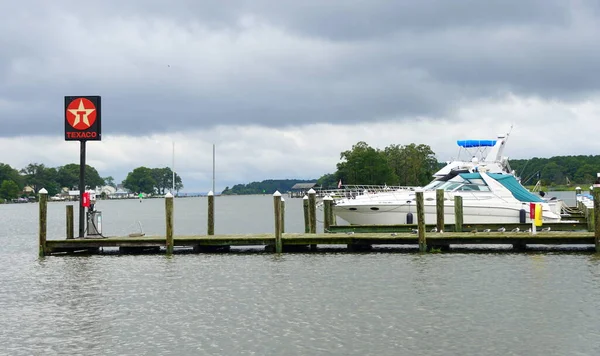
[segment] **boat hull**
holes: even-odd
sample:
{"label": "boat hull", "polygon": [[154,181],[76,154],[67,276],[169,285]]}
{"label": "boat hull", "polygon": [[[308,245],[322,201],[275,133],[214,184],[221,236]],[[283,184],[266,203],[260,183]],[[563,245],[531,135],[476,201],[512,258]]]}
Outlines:
{"label": "boat hull", "polygon": [[[407,224],[407,213],[412,213],[412,223],[418,223],[415,204],[391,204],[339,205],[333,206],[334,214],[352,225],[384,225]],[[526,223],[531,223],[528,204],[517,203],[503,206],[487,206],[483,204],[463,204],[463,224],[508,223],[521,223],[521,210],[524,210]],[[437,220],[436,203],[425,202],[425,224],[435,224]],[[444,224],[455,224],[454,204],[447,201],[444,210]],[[560,222],[560,216],[545,208],[542,219],[546,222]]]}

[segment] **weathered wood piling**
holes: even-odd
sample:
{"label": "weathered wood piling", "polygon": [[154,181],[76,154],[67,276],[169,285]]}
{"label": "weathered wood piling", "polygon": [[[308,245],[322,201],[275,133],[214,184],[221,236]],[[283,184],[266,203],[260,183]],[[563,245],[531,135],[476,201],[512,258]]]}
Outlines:
{"label": "weathered wood piling", "polygon": [[462,232],[463,230],[463,200],[462,196],[455,196],[454,199],[455,224],[454,232]]}
{"label": "weathered wood piling", "polygon": [[66,238],[69,239],[73,239],[74,237],[74,212],[73,205],[67,205],[66,208]]}
{"label": "weathered wood piling", "polygon": [[274,215],[275,237],[275,253],[282,253],[283,249],[282,238],[282,228],[281,224],[282,220],[281,209],[281,202],[282,196],[277,190],[273,195],[274,201]]}
{"label": "weathered wood piling", "polygon": [[304,223],[304,232],[306,233],[310,233],[310,226],[309,207],[309,199],[307,195],[306,194],[303,198],[303,203]]}
{"label": "weathered wood piling", "polygon": [[174,223],[173,222],[173,208],[174,210],[173,202],[174,198],[173,198],[172,194],[168,193],[165,196],[165,204],[166,226],[166,251],[167,255],[172,255],[174,247],[173,234]]}
{"label": "weathered wood piling", "polygon": [[417,216],[418,232],[417,230],[418,235],[418,239],[419,249],[420,252],[426,252],[427,248],[427,243],[425,231],[425,223],[424,202],[424,198],[423,193],[424,192],[420,191],[416,193]]}
{"label": "weathered wood piling", "polygon": [[[308,192],[308,201],[309,223],[309,233],[313,234],[317,234],[317,229],[316,206],[316,191],[311,188]],[[312,250],[316,250],[318,245],[314,244],[310,244],[309,247]]]}
{"label": "weathered wood piling", "polygon": [[308,197],[309,219],[309,225],[310,233],[314,233],[313,234],[317,232],[317,228],[316,207],[316,191],[311,188],[308,192]]}
{"label": "weathered wood piling", "polygon": [[210,190],[207,196],[208,200],[207,223],[207,234],[210,235],[214,235],[215,218],[214,193]]}
{"label": "weathered wood piling", "polygon": [[440,231],[444,230],[444,190],[442,189],[437,189],[436,192],[436,204],[437,226],[437,230]]}
{"label": "weathered wood piling", "polygon": [[285,233],[285,200],[282,195],[281,202],[281,232],[282,234]]}
{"label": "weathered wood piling", "polygon": [[46,189],[42,188],[39,192],[39,256],[43,258],[46,254],[47,232],[47,205],[48,193]]}
{"label": "weathered wood piling", "polygon": [[323,205],[324,227],[324,232],[329,232],[330,227],[332,224],[332,207],[333,199],[329,196],[328,195],[323,198]]}
{"label": "weathered wood piling", "polygon": [[600,253],[600,187],[592,190],[593,194],[594,204],[593,203],[594,208],[594,212],[593,214],[594,218],[595,248],[596,252]]}

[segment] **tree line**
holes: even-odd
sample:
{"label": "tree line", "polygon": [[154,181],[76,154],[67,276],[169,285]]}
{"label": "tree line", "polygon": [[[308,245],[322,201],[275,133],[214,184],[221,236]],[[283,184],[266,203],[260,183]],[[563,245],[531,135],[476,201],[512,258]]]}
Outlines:
{"label": "tree line", "polygon": [[238,184],[231,187],[227,187],[220,193],[223,195],[236,195],[259,194],[273,194],[275,191],[284,192],[290,191],[291,187],[298,183],[311,183],[316,181],[314,180],[285,179],[281,180],[270,179],[259,182],[253,182],[246,184]]}
{"label": "tree line", "polygon": [[578,184],[583,187],[587,187],[595,181],[597,173],[600,173],[600,155],[578,155],[576,156],[556,156],[549,158],[540,158],[536,157],[529,159],[510,160],[511,167],[521,178],[523,184],[534,184],[539,180],[543,186],[566,186]]}
{"label": "tree line", "polygon": [[393,144],[386,147],[382,150],[371,147],[365,141],[360,141],[350,149],[340,153],[340,161],[336,166],[337,170],[333,173],[326,174],[317,180],[317,184],[322,187],[329,188],[336,187],[340,181],[345,185],[381,185],[422,186],[431,181],[433,175],[442,165],[435,159],[435,154],[428,145],[411,143],[407,145],[401,145]]}
{"label": "tree line", "polygon": [[[79,164],[69,164],[58,167],[48,167],[43,164],[31,163],[19,170],[7,164],[0,163],[0,200],[9,200],[37,193],[41,188],[45,188],[50,196],[57,194],[64,188],[79,190]],[[122,181],[123,187],[133,192],[151,194],[155,193],[163,194],[173,186],[173,171],[169,168],[155,168],[139,167],[128,173],[126,180]],[[102,178],[93,166],[85,165],[85,177],[86,189],[94,188],[98,186],[108,186],[117,187],[114,178],[110,176]],[[178,192],[183,187],[182,178],[175,174],[175,188]],[[31,187],[32,193],[24,191],[25,187]]]}

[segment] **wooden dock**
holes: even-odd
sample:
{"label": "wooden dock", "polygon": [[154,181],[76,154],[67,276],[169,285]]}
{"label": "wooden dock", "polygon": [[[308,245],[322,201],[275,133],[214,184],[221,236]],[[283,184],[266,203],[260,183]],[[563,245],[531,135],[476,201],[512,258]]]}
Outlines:
{"label": "wooden dock", "polygon": [[[546,232],[533,235],[526,233],[505,233],[493,232],[487,233],[426,233],[427,245],[429,250],[435,249],[448,250],[453,245],[510,245],[520,250],[528,245],[589,245],[592,249],[594,245],[594,232]],[[419,239],[416,233],[356,233],[352,234],[344,233],[325,233],[319,234],[287,233],[282,236],[282,252],[295,251],[311,251],[310,246],[327,247],[338,245],[344,245],[350,251],[367,250],[373,247],[387,245],[414,245],[415,248],[419,246]],[[115,237],[95,239],[88,238],[76,239],[46,240],[46,255],[81,252],[88,253],[102,253],[105,249],[118,248],[118,252],[125,253],[151,251],[166,251],[167,247],[166,237],[162,236],[152,237]],[[274,234],[253,234],[251,235],[227,235],[173,236],[173,246],[181,248],[187,248],[192,251],[199,252],[227,251],[232,247],[241,247],[264,246],[266,250],[273,251],[277,242]]]}
{"label": "wooden dock", "polygon": [[[457,245],[472,245],[493,246],[508,245],[519,251],[527,249],[527,245],[588,245],[600,253],[600,227],[599,208],[586,210],[587,221],[544,225],[551,231],[539,231],[535,234],[527,231],[531,224],[508,224],[501,226],[507,230],[499,232],[496,225],[463,225],[459,217],[454,225],[444,224],[443,219],[438,219],[437,225],[426,225],[422,223],[410,225],[364,226],[337,226],[332,223],[334,219],[331,207],[332,200],[324,199],[324,225],[326,233],[316,233],[316,214],[314,194],[304,201],[305,233],[285,233],[284,214],[284,203],[278,191],[274,195],[274,233],[238,235],[214,235],[214,200],[209,198],[208,234],[195,236],[178,236],[174,234],[173,213],[173,196],[165,196],[165,211],[166,231],[164,236],[119,237],[97,238],[83,237],[74,239],[72,207],[67,207],[66,239],[47,239],[46,232],[47,206],[47,194],[43,189],[40,193],[39,214],[39,253],[41,257],[49,255],[76,253],[102,253],[108,250],[126,253],[152,251],[157,252],[164,251],[168,255],[173,253],[174,249],[200,252],[229,251],[231,247],[250,247],[263,246],[266,250],[278,253],[294,251],[315,251],[322,247],[345,245],[349,251],[361,251],[368,250],[375,246],[405,246],[414,245],[420,252],[435,251],[446,251]],[[423,194],[417,192],[417,215],[421,216],[417,221],[424,221]],[[595,203],[600,205],[600,190],[594,191]],[[439,205],[438,211],[443,212],[443,205]],[[520,231],[510,231],[518,226]],[[432,232],[432,227],[436,228],[439,232]],[[457,211],[461,216],[463,211]]]}

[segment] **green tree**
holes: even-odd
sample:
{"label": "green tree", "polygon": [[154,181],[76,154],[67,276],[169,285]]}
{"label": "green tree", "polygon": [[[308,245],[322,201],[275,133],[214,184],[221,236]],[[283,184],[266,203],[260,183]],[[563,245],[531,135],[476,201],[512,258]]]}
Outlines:
{"label": "green tree", "polygon": [[275,180],[272,179],[259,182],[253,182],[246,184],[237,184],[231,187],[232,188],[227,187],[220,193],[223,195],[232,195],[255,194],[271,194],[277,191],[282,193],[290,191],[291,187],[297,183],[314,183],[316,180],[301,180],[293,179]]}
{"label": "green tree", "polygon": [[112,176],[109,176],[102,179],[104,180],[104,185],[109,186],[116,188],[118,186],[115,183],[114,178]]}
{"label": "green tree", "polygon": [[326,189],[329,188],[337,188],[337,183],[338,185],[339,180],[335,174],[325,174],[317,180],[317,185]]}
{"label": "green tree", "polygon": [[5,200],[13,199],[17,198],[19,196],[20,190],[19,186],[14,181],[10,180],[4,180],[0,185],[0,198],[7,199]]}
{"label": "green tree", "polygon": [[31,163],[20,171],[24,176],[24,183],[33,188],[36,193],[43,187],[47,190],[49,195],[54,195],[58,193],[61,188],[57,182],[57,170],[54,168],[48,168],[43,164]]}
{"label": "green tree", "polygon": [[598,168],[598,166],[595,166],[591,164],[585,163],[587,164],[584,164],[580,167],[579,168],[576,173],[577,182],[590,183],[590,184],[595,181],[597,172],[600,172]]}
{"label": "green tree", "polygon": [[[170,191],[173,187],[173,171],[168,167],[163,168],[152,168],[152,175],[156,183],[156,189],[159,194],[165,194],[166,191]],[[175,174],[175,183],[174,187],[177,192],[183,187],[182,181],[179,175]]]}
{"label": "green tree", "polygon": [[342,152],[340,156],[341,162],[337,164],[337,176],[343,180],[344,184],[393,184],[398,180],[388,163],[384,152],[373,148],[361,140],[349,150]]}
{"label": "green tree", "polygon": [[156,182],[152,174],[152,169],[143,166],[135,168],[132,172],[129,172],[124,182],[123,183],[124,187],[128,189],[133,192],[151,194],[155,192]]}
{"label": "green tree", "polygon": [[18,170],[13,168],[9,165],[8,164],[0,163],[0,183],[7,180],[11,180],[17,184],[20,190],[23,188],[23,183],[24,181],[23,176],[20,175]]}
{"label": "green tree", "polygon": [[548,162],[544,167],[541,172],[541,178],[542,184],[547,185],[551,185],[563,182],[564,178],[563,168],[555,162]]}
{"label": "green tree", "polygon": [[434,173],[437,169],[437,160],[434,153],[428,145],[411,143],[409,145],[402,147],[402,155],[404,162],[402,172],[398,172],[399,176],[405,178],[400,183],[403,185],[414,185],[421,186],[430,182]]}
{"label": "green tree", "polygon": [[[60,187],[66,187],[70,189],[79,189],[79,174],[80,164],[68,164],[57,169],[57,182]],[[93,188],[104,185],[104,179],[101,178],[99,174],[95,168],[88,165],[86,165],[85,172],[85,183],[86,189]]]}

